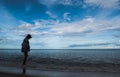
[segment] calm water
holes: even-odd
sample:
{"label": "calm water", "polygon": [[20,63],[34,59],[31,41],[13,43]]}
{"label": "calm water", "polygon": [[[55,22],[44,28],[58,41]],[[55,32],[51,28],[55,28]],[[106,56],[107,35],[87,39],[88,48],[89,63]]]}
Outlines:
{"label": "calm water", "polygon": [[[52,58],[66,60],[70,60],[74,62],[74,61],[87,62],[100,62],[115,63],[120,63],[120,50],[118,49],[88,49],[84,50],[76,49],[77,50],[73,49],[72,50],[60,49],[53,50],[51,49],[45,49],[43,50],[31,50],[29,54],[29,59],[34,60],[39,60],[41,58]],[[0,50],[0,61],[20,61],[23,55],[20,50]]]}

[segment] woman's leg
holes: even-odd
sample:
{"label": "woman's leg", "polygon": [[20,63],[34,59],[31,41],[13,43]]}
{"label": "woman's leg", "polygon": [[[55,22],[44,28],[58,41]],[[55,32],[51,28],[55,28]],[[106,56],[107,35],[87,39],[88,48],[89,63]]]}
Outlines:
{"label": "woman's leg", "polygon": [[28,52],[24,52],[24,56],[23,65],[26,65],[27,58],[28,56]]}

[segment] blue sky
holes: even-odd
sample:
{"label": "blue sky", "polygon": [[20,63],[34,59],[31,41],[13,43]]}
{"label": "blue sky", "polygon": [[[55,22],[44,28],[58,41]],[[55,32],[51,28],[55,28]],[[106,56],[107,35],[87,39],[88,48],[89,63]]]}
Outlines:
{"label": "blue sky", "polygon": [[30,41],[31,49],[109,49],[113,49],[120,48],[120,0],[0,0],[0,48],[6,48],[19,49],[21,48],[21,44],[26,34],[30,33],[33,37]]}

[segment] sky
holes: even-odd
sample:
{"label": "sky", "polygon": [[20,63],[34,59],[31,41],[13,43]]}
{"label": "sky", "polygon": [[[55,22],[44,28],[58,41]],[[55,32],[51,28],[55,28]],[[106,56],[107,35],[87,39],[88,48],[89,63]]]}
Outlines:
{"label": "sky", "polygon": [[26,35],[27,34],[31,34],[33,38],[31,40],[30,38],[30,43],[31,49],[116,49],[120,48],[120,0],[0,0],[0,49],[19,49],[21,48],[21,44]]}

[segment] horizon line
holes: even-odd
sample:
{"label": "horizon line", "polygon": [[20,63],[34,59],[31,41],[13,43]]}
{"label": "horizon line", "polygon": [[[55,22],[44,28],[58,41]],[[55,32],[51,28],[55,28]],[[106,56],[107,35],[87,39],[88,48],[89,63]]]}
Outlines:
{"label": "horizon line", "polygon": [[[13,50],[22,50],[20,49],[8,48],[0,48],[0,50],[5,50],[3,49],[10,50],[8,49]],[[30,49],[33,50],[63,50],[61,49]],[[92,49],[107,49],[107,48],[90,48]],[[77,49],[80,50],[84,50],[91,49],[89,48],[85,49]],[[120,48],[108,48],[109,49],[120,49]],[[76,49],[70,49],[73,50],[78,50]],[[63,49],[66,50],[70,50],[68,49]]]}

